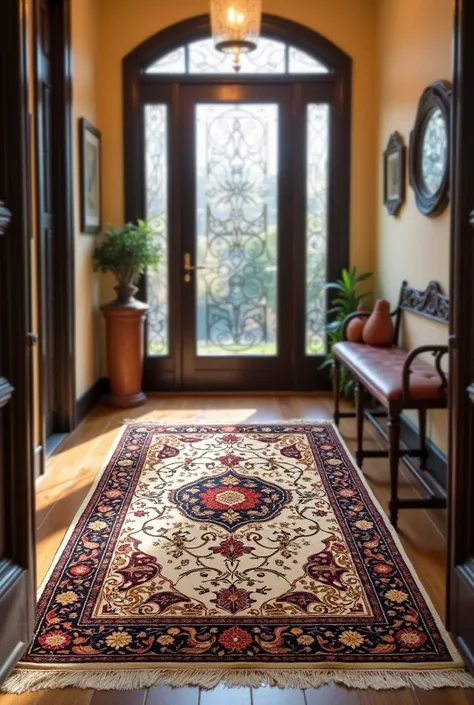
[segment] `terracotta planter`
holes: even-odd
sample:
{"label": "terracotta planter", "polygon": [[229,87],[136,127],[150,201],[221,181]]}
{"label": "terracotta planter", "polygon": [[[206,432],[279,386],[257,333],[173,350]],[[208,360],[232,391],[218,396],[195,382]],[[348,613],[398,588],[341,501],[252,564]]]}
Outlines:
{"label": "terracotta planter", "polygon": [[[366,315],[365,317],[356,317],[349,322],[346,333],[348,341],[358,343],[363,342],[363,332],[368,319]],[[361,312],[366,311],[365,305],[358,305],[357,311]]]}
{"label": "terracotta planter", "polygon": [[394,328],[392,319],[390,313],[389,302],[385,300],[377,300],[374,310],[368,319],[363,332],[363,341],[368,345],[384,347],[392,346],[394,337]]}
{"label": "terracotta planter", "polygon": [[109,405],[124,408],[138,406],[145,403],[146,397],[142,390],[143,362],[143,332],[144,322],[149,306],[133,298],[138,288],[131,285],[119,285],[114,288],[117,292],[117,299],[101,307],[106,323],[107,365],[110,384],[110,393],[106,400]]}

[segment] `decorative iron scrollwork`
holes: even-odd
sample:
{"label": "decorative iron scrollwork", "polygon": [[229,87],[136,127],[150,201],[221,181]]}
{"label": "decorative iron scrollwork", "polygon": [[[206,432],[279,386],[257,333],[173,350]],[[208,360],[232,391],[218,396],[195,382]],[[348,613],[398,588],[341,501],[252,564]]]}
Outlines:
{"label": "decorative iron scrollwork", "polygon": [[434,320],[445,323],[449,323],[449,297],[443,294],[439,285],[436,281],[430,281],[425,291],[415,289],[408,286],[405,281],[402,289],[399,308],[405,311],[415,313]]}
{"label": "decorative iron scrollwork", "polygon": [[219,106],[202,104],[197,107],[198,139],[202,140],[198,147],[197,264],[202,270],[197,274],[198,308],[197,314],[198,332],[197,351],[199,355],[240,355],[245,354],[272,355],[277,352],[277,227],[278,217],[277,194],[278,175],[275,161],[278,117],[276,105],[254,105],[240,104]]}
{"label": "decorative iron scrollwork", "polygon": [[146,218],[153,231],[155,240],[160,249],[161,260],[158,272],[148,272],[146,278],[147,298],[150,308],[147,320],[147,346],[149,355],[165,356],[169,353],[168,312],[169,307],[168,294],[168,203],[167,142],[167,107],[163,104],[150,104],[145,107],[145,152],[146,174]]}

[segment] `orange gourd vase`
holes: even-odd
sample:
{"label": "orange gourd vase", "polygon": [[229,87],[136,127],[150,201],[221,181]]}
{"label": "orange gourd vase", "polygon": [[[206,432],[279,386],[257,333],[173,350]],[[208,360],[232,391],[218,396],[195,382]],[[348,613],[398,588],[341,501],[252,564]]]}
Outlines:
{"label": "orange gourd vase", "polygon": [[[368,318],[366,317],[355,317],[348,323],[346,334],[348,342],[359,343],[363,342],[363,332],[367,322]],[[358,306],[357,311],[360,312],[366,311],[366,307],[362,304]]]}
{"label": "orange gourd vase", "polygon": [[390,315],[390,306],[388,301],[384,300],[377,300],[374,310],[368,319],[363,331],[363,341],[369,345],[381,347],[386,347],[393,344],[394,334],[394,328],[392,319]]}

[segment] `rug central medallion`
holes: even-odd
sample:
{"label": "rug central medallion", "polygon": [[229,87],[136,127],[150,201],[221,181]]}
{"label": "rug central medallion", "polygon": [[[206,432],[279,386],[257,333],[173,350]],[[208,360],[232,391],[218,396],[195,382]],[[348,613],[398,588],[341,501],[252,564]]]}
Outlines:
{"label": "rug central medallion", "polygon": [[[170,493],[169,500],[176,504],[184,515],[196,521],[212,522],[232,532],[249,523],[259,521],[267,521],[275,517],[287,503],[291,501],[291,493],[277,485],[261,479],[241,475],[234,468],[216,476],[205,476]],[[238,463],[242,459],[229,455],[218,459],[225,464]]]}

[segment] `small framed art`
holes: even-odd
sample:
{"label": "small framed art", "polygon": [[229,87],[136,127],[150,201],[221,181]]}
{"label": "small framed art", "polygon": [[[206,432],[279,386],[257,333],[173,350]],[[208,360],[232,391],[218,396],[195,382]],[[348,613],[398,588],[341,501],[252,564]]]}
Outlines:
{"label": "small framed art", "polygon": [[84,118],[80,118],[79,125],[80,167],[81,195],[81,231],[85,233],[96,234],[101,231],[101,134],[93,125]]}
{"label": "small framed art", "polygon": [[383,170],[384,176],[384,204],[387,210],[390,215],[397,215],[397,214],[405,199],[405,170],[406,148],[401,137],[398,132],[394,132],[390,137],[386,149],[383,154],[384,166]]}

